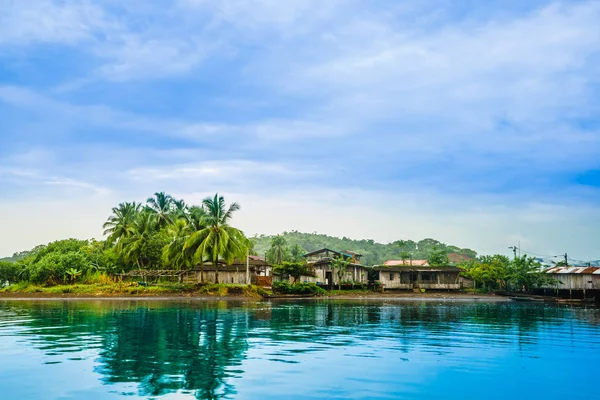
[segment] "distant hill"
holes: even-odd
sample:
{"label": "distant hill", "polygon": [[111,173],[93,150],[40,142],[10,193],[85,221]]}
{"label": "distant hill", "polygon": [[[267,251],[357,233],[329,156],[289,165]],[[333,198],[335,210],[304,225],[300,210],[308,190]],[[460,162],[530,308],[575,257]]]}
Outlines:
{"label": "distant hill", "polygon": [[[303,233],[296,231],[291,232],[285,232],[281,235],[285,238],[288,247],[298,244],[307,252],[314,251],[324,247],[336,250],[347,250],[359,253],[363,255],[362,262],[365,265],[372,265],[381,264],[387,260],[392,259],[399,259],[399,254],[401,250],[398,241],[387,244],[378,243],[371,239],[355,240],[344,237],[340,238],[323,234],[309,233]],[[403,241],[404,246],[403,250],[411,253],[413,259],[427,259],[430,252],[437,248],[446,250],[449,253],[453,253],[470,258],[475,258],[478,254],[473,250],[445,244],[431,238],[427,238],[417,242],[410,240]],[[270,242],[274,235],[260,235],[251,238],[254,243],[254,252],[263,257],[270,247]]]}
{"label": "distant hill", "polygon": [[4,261],[15,262],[20,260],[24,258],[28,255],[29,255],[31,251],[24,251],[15,253],[10,257],[8,257],[0,258],[0,261]]}

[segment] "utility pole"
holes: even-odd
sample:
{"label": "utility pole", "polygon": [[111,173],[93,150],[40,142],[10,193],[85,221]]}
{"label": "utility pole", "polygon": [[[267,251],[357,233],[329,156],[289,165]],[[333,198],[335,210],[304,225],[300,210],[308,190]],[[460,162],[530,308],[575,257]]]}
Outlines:
{"label": "utility pole", "polygon": [[246,268],[246,284],[249,285],[250,285],[250,280],[249,263],[249,248],[247,251]]}
{"label": "utility pole", "polygon": [[564,255],[565,263],[565,267],[568,267],[568,256],[566,252]]}
{"label": "utility pole", "polygon": [[518,247],[516,246],[509,246],[508,248],[512,250],[514,255],[514,259],[518,258],[517,257],[517,251]]}

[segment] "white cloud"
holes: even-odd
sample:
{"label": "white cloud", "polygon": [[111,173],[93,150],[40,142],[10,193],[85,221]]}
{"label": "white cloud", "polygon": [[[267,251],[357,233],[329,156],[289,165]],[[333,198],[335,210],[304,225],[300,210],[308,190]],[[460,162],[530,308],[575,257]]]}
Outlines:
{"label": "white cloud", "polygon": [[41,43],[63,43],[72,45],[79,42],[89,40],[93,38],[97,29],[106,29],[109,25],[102,9],[88,1],[72,1],[67,3],[48,0],[29,0],[25,1],[3,0],[0,3],[0,44],[15,45]]}

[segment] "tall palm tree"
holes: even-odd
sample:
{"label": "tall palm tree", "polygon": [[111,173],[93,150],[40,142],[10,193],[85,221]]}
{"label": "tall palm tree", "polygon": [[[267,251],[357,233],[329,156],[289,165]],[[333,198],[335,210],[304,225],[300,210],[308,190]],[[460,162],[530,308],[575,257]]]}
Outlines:
{"label": "tall palm tree", "polygon": [[154,196],[147,199],[146,204],[147,202],[146,209],[152,213],[157,228],[161,228],[165,227],[171,223],[173,219],[172,213],[174,206],[174,200],[172,196],[168,195],[164,192],[156,192]]}
{"label": "tall palm tree", "polygon": [[124,239],[121,247],[123,258],[126,263],[138,265],[137,266],[139,270],[145,268],[143,254],[144,246],[155,230],[155,215],[147,211],[145,211],[140,213],[134,222],[132,234]]}
{"label": "tall palm tree", "polygon": [[286,250],[287,242],[283,236],[279,235],[273,237],[271,241],[271,251],[274,256],[276,264],[280,265],[283,261]]}
{"label": "tall palm tree", "polygon": [[175,269],[181,270],[191,265],[192,257],[186,257],[184,250],[185,244],[194,230],[194,226],[192,222],[184,219],[178,219],[171,225],[167,227],[168,234],[172,239],[170,243],[163,249],[163,253],[162,255],[164,264],[170,266]]}
{"label": "tall palm tree", "polygon": [[219,259],[223,259],[227,264],[231,264],[235,258],[242,258],[246,256],[247,249],[249,248],[249,241],[240,230],[229,225],[231,219],[234,212],[240,209],[240,206],[234,202],[228,208],[223,197],[215,194],[214,198],[208,197],[204,199],[202,204],[205,214],[202,218],[203,228],[192,233],[186,242],[184,247],[184,251],[192,254],[201,261],[206,258],[212,263],[215,268],[215,280],[218,284],[218,263]]}
{"label": "tall palm tree", "polygon": [[140,213],[142,208],[141,204],[136,202],[127,202],[123,203],[120,203],[118,207],[112,208],[112,214],[103,225],[104,235],[108,235],[107,241],[110,245],[117,243],[117,246],[120,247],[120,242],[134,233],[134,224]]}
{"label": "tall palm tree", "polygon": [[304,248],[298,244],[293,245],[290,250],[290,255],[292,259],[293,262],[298,262],[302,261],[303,257],[303,256],[306,252]]}
{"label": "tall palm tree", "polygon": [[189,210],[187,205],[184,200],[180,199],[182,200],[173,200],[172,206],[172,210],[171,214],[175,220],[180,219],[187,219]]}

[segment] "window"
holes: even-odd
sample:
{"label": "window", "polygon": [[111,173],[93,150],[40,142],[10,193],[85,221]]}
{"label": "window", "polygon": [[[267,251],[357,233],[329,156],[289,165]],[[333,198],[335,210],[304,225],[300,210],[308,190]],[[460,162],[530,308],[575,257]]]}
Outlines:
{"label": "window", "polygon": [[437,279],[437,278],[435,273],[423,273],[422,276],[422,280],[424,281],[428,281],[428,282],[432,281],[436,281]]}
{"label": "window", "polygon": [[389,280],[392,281],[394,280],[394,275],[395,274],[391,273],[389,275]]}

